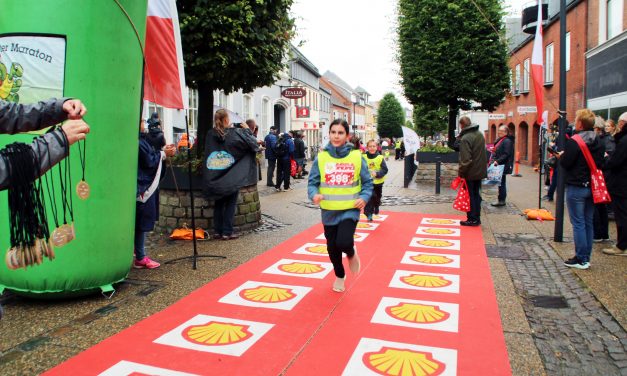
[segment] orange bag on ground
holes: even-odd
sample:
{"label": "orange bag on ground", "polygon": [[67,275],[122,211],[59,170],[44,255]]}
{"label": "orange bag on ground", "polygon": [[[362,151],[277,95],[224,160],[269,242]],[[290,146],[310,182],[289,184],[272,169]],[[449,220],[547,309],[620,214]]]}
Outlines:
{"label": "orange bag on ground", "polygon": [[[174,229],[170,237],[171,240],[193,240],[193,235],[192,230],[185,226],[181,228]],[[204,240],[209,239],[209,234],[202,229],[198,228],[196,230],[196,236],[197,240]]]}
{"label": "orange bag on ground", "polygon": [[544,221],[542,220],[554,221],[555,217],[548,210],[544,209],[525,209],[524,212],[529,220],[539,220]]}

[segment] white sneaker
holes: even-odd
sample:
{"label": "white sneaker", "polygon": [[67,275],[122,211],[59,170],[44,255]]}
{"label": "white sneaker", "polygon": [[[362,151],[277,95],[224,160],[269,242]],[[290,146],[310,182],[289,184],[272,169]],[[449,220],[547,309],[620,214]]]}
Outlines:
{"label": "white sneaker", "polygon": [[336,292],[344,292],[345,288],[345,276],[344,278],[340,278],[336,277],[336,279],[333,285],[333,286],[332,290]]}
{"label": "white sneaker", "polygon": [[354,256],[348,259],[349,267],[349,268],[353,274],[358,274],[360,270],[360,259],[357,253],[357,249],[355,245],[354,250]]}

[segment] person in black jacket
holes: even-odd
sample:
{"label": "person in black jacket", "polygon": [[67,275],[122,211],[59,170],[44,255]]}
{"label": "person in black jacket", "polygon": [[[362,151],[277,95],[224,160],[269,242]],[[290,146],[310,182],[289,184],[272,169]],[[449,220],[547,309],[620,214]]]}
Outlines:
{"label": "person in black jacket", "polygon": [[234,232],[233,223],[239,190],[243,187],[258,184],[257,172],[256,153],[260,150],[257,141],[246,123],[242,123],[240,128],[232,127],[226,110],[220,109],[214,114],[214,127],[208,131],[205,143],[205,161],[203,173],[204,195],[209,200],[214,200],[214,239],[220,239],[227,240],[239,238]]}
{"label": "person in black jacket", "polygon": [[598,169],[603,165],[604,146],[593,130],[595,119],[594,113],[588,109],[583,109],[576,112],[575,129],[575,135],[566,142],[565,150],[558,154],[560,162],[566,174],[565,178],[566,188],[566,199],[571,223],[573,227],[573,233],[576,253],[574,257],[564,262],[565,266],[581,269],[588,269],[590,265],[590,258],[593,240],[593,223],[594,207],[590,185],[591,179],[591,172],[582,151],[573,138],[580,137],[584,141],[592,156]]}
{"label": "person in black jacket", "polygon": [[491,204],[492,206],[499,207],[506,205],[505,201],[507,196],[506,179],[506,175],[512,173],[514,156],[514,138],[509,135],[509,129],[506,125],[499,126],[498,134],[498,138],[495,142],[495,147],[494,152],[491,158],[491,162],[496,166],[500,165],[504,165],[504,168],[501,183],[498,189],[498,201]]}
{"label": "person in black jacket", "polygon": [[303,179],[302,173],[304,168],[306,156],[305,149],[305,144],[302,138],[304,136],[300,132],[296,131],[293,133],[294,143],[294,159],[297,164],[297,171],[295,179]]}
{"label": "person in black jacket", "polygon": [[[593,226],[594,228],[594,233],[593,242],[609,242],[609,229],[608,208],[609,204],[601,203],[595,205]],[[600,142],[604,145],[604,163],[608,159],[611,154],[613,154],[615,148],[615,144],[613,136],[605,132],[605,121],[598,115],[595,120],[595,124],[594,129],[599,138]],[[602,168],[606,181],[609,176],[609,172],[604,165]]]}
{"label": "person in black jacket", "polygon": [[619,117],[618,128],[619,132],[614,135],[615,143],[615,148],[614,152],[606,163],[606,170],[610,171],[609,178],[607,182],[609,192],[612,199],[612,205],[614,209],[615,220],[617,229],[617,243],[614,247],[607,249],[603,249],[604,253],[611,255],[627,256],[627,137],[625,137],[627,133],[627,111]]}

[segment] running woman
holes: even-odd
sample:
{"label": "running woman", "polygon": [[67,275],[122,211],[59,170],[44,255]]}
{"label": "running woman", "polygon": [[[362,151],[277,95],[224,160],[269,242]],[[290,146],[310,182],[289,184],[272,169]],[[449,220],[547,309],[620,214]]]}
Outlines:
{"label": "running woman", "polygon": [[360,269],[360,261],[354,246],[354,235],[361,211],[366,205],[373,191],[373,183],[366,163],[359,150],[353,150],[354,146],[347,142],[349,138],[349,125],[345,120],[336,119],[330,124],[329,133],[329,142],[325,148],[315,159],[308,180],[308,196],[316,204],[320,206],[322,219],[329,257],[333,265],[336,279],[333,285],[333,291],[340,292],[345,291],[345,272],[342,262],[342,252],[347,255],[349,267],[353,274],[357,274]]}
{"label": "running woman", "polygon": [[378,216],[382,197],[382,190],[386,174],[389,172],[383,156],[378,151],[378,143],[374,140],[369,140],[367,144],[367,153],[363,155],[367,163],[370,174],[373,179],[374,186],[373,193],[364,210],[364,214],[366,215],[369,222],[372,222],[373,218],[373,214]]}

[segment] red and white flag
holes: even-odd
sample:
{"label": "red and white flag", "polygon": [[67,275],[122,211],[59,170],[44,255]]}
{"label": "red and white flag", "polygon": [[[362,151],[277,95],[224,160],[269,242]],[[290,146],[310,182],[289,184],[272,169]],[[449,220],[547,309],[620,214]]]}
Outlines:
{"label": "red and white flag", "polygon": [[535,94],[537,111],[538,117],[537,122],[542,125],[543,123],[543,85],[544,81],[543,58],[543,32],[542,25],[543,21],[542,14],[542,0],[538,0],[538,15],[531,62],[531,73],[533,81]]}
{"label": "red and white flag", "polygon": [[180,32],[177,9],[175,0],[148,0],[145,49],[144,92],[144,99],[168,108],[179,109],[185,108],[185,98],[184,91],[185,85]]}

